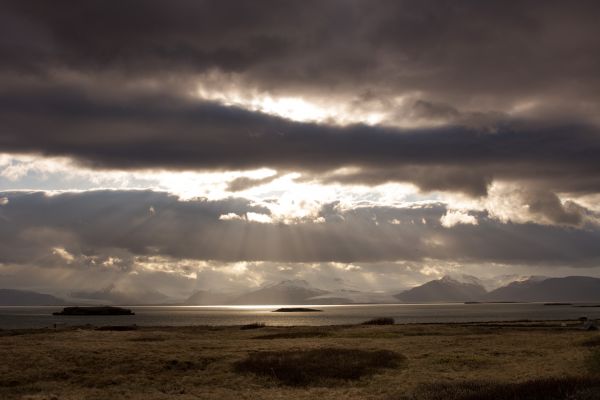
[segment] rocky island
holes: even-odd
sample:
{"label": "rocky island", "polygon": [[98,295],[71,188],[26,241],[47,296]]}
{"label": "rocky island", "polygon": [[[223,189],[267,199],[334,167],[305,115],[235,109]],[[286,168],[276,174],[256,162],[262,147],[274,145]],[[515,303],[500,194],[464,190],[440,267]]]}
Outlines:
{"label": "rocky island", "polygon": [[99,316],[122,315],[135,315],[135,313],[131,310],[119,307],[107,306],[94,306],[90,307],[65,307],[62,311],[58,312],[54,312],[53,315],[60,316],[64,315],[69,316]]}

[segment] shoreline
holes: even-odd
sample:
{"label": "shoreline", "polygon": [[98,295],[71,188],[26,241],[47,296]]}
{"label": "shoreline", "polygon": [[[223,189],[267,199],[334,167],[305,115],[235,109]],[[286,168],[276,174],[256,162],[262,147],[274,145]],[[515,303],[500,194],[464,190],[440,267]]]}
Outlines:
{"label": "shoreline", "polygon": [[[579,329],[583,324],[581,320],[577,319],[530,319],[508,320],[498,320],[458,322],[395,322],[394,324],[380,325],[370,325],[363,323],[350,324],[308,325],[298,325],[266,324],[257,319],[257,321],[251,324],[262,324],[260,328],[278,328],[301,329],[308,328],[339,329],[366,326],[389,326],[396,327],[425,326],[490,327],[529,327],[533,328],[538,327],[573,329]],[[118,325],[95,324],[89,323],[87,324],[69,325],[62,323],[56,323],[56,326],[50,326],[35,328],[0,328],[0,337],[3,332],[20,331],[43,331],[50,332],[54,331],[83,329],[98,330],[98,328],[115,327],[129,328],[134,327],[138,330],[171,329],[173,330],[182,329],[238,329],[250,324],[226,324],[164,325],[116,324]],[[588,321],[595,321],[595,319],[591,319]]]}

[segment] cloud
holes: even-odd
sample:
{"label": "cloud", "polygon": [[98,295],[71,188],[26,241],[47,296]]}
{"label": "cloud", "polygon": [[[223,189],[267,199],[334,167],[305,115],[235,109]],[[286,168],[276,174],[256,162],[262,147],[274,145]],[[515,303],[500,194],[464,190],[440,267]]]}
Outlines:
{"label": "cloud", "polygon": [[499,1],[474,2],[463,0],[445,4],[434,1],[409,2],[316,0],[293,4],[270,1],[256,1],[248,4],[226,1],[133,1],[126,4],[92,1],[85,4],[54,3],[50,6],[16,1],[3,1],[1,36],[13,38],[1,45],[2,69],[8,72],[45,74],[51,69],[79,71],[85,74],[110,74],[134,79],[187,81],[194,77],[221,74],[223,83],[233,80],[262,91],[331,94],[350,93],[354,99],[367,92],[388,99],[400,94],[421,93],[424,99],[458,108],[488,107],[509,108],[526,100],[542,98],[553,100],[571,96],[597,104],[598,34],[597,20],[600,10],[596,1],[581,1],[575,5],[557,1],[539,2],[527,1],[511,4]]}
{"label": "cloud", "polygon": [[[272,223],[269,208],[241,199],[210,201],[200,199],[183,201],[166,193],[146,191],[90,191],[49,195],[42,192],[6,192],[1,194],[11,200],[0,212],[4,222],[0,223],[0,262],[22,264],[34,262],[52,268],[67,265],[127,271],[135,264],[135,257],[165,257],[226,262],[248,261],[297,262],[343,262],[418,261],[430,259],[451,261],[536,264],[589,265],[597,262],[600,256],[597,244],[600,234],[597,225],[588,224],[582,229],[532,223],[505,223],[491,218],[484,212],[459,212],[450,210],[442,203],[396,207],[356,206],[344,210],[334,205],[323,207],[316,221],[299,220],[292,224]],[[147,212],[151,205],[157,210],[153,216]]]}
{"label": "cloud", "polygon": [[52,249],[52,254],[57,255],[61,258],[68,264],[69,264],[75,260],[75,258],[73,255],[63,248],[57,247],[56,247]]}
{"label": "cloud", "polygon": [[583,222],[586,210],[573,201],[568,201],[563,204],[556,194],[542,191],[527,191],[525,199],[527,205],[530,213],[539,215],[550,223],[570,225],[579,225]]}
{"label": "cloud", "polygon": [[231,192],[236,192],[245,190],[272,182],[274,180],[280,177],[276,172],[275,174],[263,178],[255,179],[247,177],[239,177],[230,182],[227,187],[227,190]]}
{"label": "cloud", "polygon": [[449,228],[458,224],[465,224],[476,225],[478,224],[477,219],[473,216],[465,212],[458,210],[449,210],[440,218],[440,222],[442,226]]}
{"label": "cloud", "polygon": [[[267,167],[285,172],[294,170],[324,181],[373,185],[388,182],[413,182],[425,191],[456,191],[483,196],[492,182],[500,180],[532,182],[548,192],[599,192],[597,156],[600,145],[597,112],[600,94],[597,16],[600,12],[597,2],[566,3],[525,1],[510,5],[497,1],[478,3],[458,1],[442,5],[434,1],[413,2],[311,1],[293,5],[263,0],[244,5],[236,2],[182,0],[168,3],[153,1],[108,4],[94,0],[83,5],[60,3],[45,6],[13,1],[3,2],[0,18],[0,34],[12,40],[0,43],[0,120],[0,145],[3,151],[71,157],[89,166],[108,169],[239,170]],[[318,110],[329,106],[339,120],[324,119],[309,124],[270,115],[267,107],[257,106],[266,97],[276,102],[295,98],[290,115],[302,114],[301,105]],[[269,182],[269,178],[240,178],[229,183],[229,190],[238,191]],[[5,175],[15,178],[24,171],[11,165]],[[355,174],[338,174],[344,168],[355,168]]]}
{"label": "cloud", "polygon": [[[219,170],[268,168],[302,171],[328,181],[349,183],[378,184],[392,181],[411,182],[428,191],[439,190],[459,191],[483,196],[493,179],[533,181],[557,191],[600,191],[600,177],[595,173],[600,167],[596,154],[600,149],[600,134],[596,127],[581,125],[545,125],[541,123],[516,121],[497,126],[493,132],[458,126],[414,129],[402,129],[356,125],[344,127],[295,122],[233,107],[163,96],[138,94],[126,100],[89,98],[78,89],[50,89],[28,93],[0,91],[1,116],[8,122],[0,132],[0,141],[6,151],[31,152],[73,157],[86,164],[97,168],[132,169]],[[232,182],[234,190],[246,187],[254,182],[244,180]],[[356,167],[356,173],[335,173],[344,167]]]}
{"label": "cloud", "polygon": [[233,213],[226,213],[228,214],[223,214],[219,216],[219,220],[242,220],[243,218],[243,217],[237,214]]}
{"label": "cloud", "polygon": [[541,187],[531,186],[523,186],[512,184],[503,183],[492,186],[488,196],[483,202],[486,209],[490,212],[491,216],[505,222],[511,221],[517,223],[534,222],[538,224],[561,225],[565,226],[580,227],[588,223],[597,223],[597,212],[587,208],[572,199],[561,200],[558,195]]}
{"label": "cloud", "polygon": [[270,216],[266,214],[249,212],[245,215],[247,216],[247,220],[251,222],[265,223],[269,223],[273,222]]}
{"label": "cloud", "polygon": [[[600,102],[599,3],[588,0],[574,4],[557,1],[477,2],[318,0],[293,3],[267,0],[246,3],[211,0],[146,1],[42,4],[8,0],[0,4],[0,44],[0,151],[9,155],[0,159],[0,182],[7,188],[84,189],[95,187],[160,187],[185,193],[185,201],[167,193],[150,191],[0,192],[0,263],[7,268],[22,268],[51,280],[50,269],[82,286],[79,291],[115,296],[138,281],[142,294],[165,282],[158,292],[173,295],[176,284],[188,288],[198,263],[271,263],[286,267],[295,263],[389,263],[413,263],[414,270],[445,271],[438,263],[451,263],[588,266],[599,262],[597,197],[600,192]],[[336,192],[396,182],[413,184],[422,191],[382,206],[362,194],[357,202]],[[289,180],[329,190],[326,200],[284,187]],[[442,201],[465,193],[471,208]],[[261,185],[262,194],[251,199],[223,197],[255,194]],[[256,274],[244,284],[253,284],[267,277]],[[266,167],[272,175],[248,172]],[[423,195],[440,201],[419,203]],[[200,193],[213,199],[193,198]],[[10,161],[18,153],[22,161]]]}

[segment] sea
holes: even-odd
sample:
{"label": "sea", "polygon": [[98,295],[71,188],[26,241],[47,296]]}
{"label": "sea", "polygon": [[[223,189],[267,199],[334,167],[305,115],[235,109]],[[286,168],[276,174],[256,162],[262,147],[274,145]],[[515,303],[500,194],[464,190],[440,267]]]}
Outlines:
{"label": "sea", "polygon": [[291,306],[272,305],[268,306],[123,306],[134,311],[135,315],[113,316],[53,316],[53,312],[63,310],[60,306],[31,307],[25,306],[0,307],[0,329],[19,329],[85,325],[104,326],[132,325],[149,326],[241,325],[259,322],[275,326],[328,325],[340,325],[357,324],[376,317],[391,317],[398,323],[459,323],[470,322],[540,320],[572,320],[584,317],[591,319],[600,319],[600,306],[582,308],[583,304],[547,305],[540,303],[492,303],[462,304],[452,303],[450,304],[376,304],[354,305],[312,305],[291,307],[307,307],[320,310],[320,312],[299,312],[291,313],[273,312],[278,308]]}

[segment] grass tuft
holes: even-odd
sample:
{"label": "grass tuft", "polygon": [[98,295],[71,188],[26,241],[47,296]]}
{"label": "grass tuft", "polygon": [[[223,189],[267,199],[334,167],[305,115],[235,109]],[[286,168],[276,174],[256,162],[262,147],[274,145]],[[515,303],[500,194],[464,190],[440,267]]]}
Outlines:
{"label": "grass tuft", "polygon": [[201,370],[205,370],[209,365],[216,360],[213,358],[201,358],[193,361],[189,360],[181,360],[173,359],[168,361],[164,363],[163,368],[165,370],[184,372],[190,371]]}
{"label": "grass tuft", "polygon": [[381,318],[376,318],[363,322],[362,325],[392,325],[396,322],[393,318],[385,317],[379,317]]}
{"label": "grass tuft", "polygon": [[162,336],[143,336],[139,337],[135,337],[130,339],[128,339],[128,341],[133,342],[161,342],[166,340],[166,338]]}
{"label": "grass tuft", "polygon": [[368,350],[330,348],[322,348],[309,350],[273,351],[268,351],[252,353],[244,360],[235,363],[235,372],[248,373],[271,377],[278,380],[284,384],[294,386],[322,385],[333,384],[350,380],[357,380],[365,376],[369,376],[384,368],[397,368],[404,364],[405,357],[397,353],[386,350],[366,351]]}
{"label": "grass tuft", "polygon": [[269,334],[254,337],[253,339],[291,339],[314,338],[326,337],[331,336],[330,332],[317,330],[318,331],[307,331],[289,332],[285,332]]}
{"label": "grass tuft", "polygon": [[255,322],[257,323],[253,323],[240,326],[240,330],[248,330],[264,328],[266,325],[265,323],[259,322]]}
{"label": "grass tuft", "polygon": [[594,351],[585,358],[585,365],[589,373],[594,374],[600,374],[600,349],[595,349]]}
{"label": "grass tuft", "polygon": [[587,347],[599,347],[600,345],[600,336],[594,336],[594,337],[587,339],[581,342],[581,345]]}
{"label": "grass tuft", "polygon": [[97,327],[96,330],[99,331],[131,331],[138,330],[138,328],[136,325],[124,326],[116,325],[118,326],[105,326]]}

